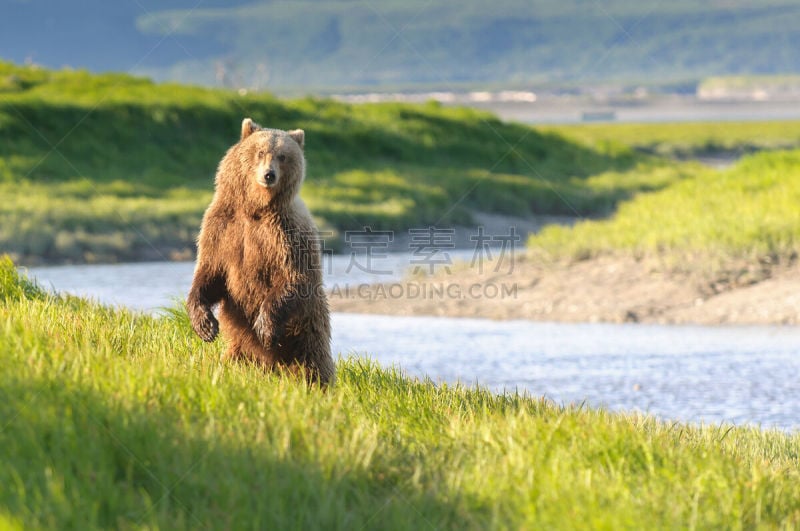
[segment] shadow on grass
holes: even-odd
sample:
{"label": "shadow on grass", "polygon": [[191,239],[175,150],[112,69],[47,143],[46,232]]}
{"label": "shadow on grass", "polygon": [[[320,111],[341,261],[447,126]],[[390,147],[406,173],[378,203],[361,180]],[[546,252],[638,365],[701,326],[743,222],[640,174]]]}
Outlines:
{"label": "shadow on grass", "polygon": [[444,527],[476,527],[476,523],[437,495],[404,491],[382,475],[363,471],[324,470],[312,457],[315,450],[292,446],[284,458],[253,441],[239,445],[189,432],[177,412],[153,405],[123,406],[112,398],[60,381],[13,382],[2,389],[0,445],[4,448],[0,479],[4,487],[0,500],[4,512],[29,526],[89,528],[152,526],[160,528],[291,529],[423,529]]}

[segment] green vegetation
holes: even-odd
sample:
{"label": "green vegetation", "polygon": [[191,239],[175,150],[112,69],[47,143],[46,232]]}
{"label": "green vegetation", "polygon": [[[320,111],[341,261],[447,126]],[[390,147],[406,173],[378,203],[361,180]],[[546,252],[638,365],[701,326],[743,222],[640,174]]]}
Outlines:
{"label": "green vegetation", "polygon": [[[530,243],[557,255],[585,256],[616,249],[648,252],[675,249],[787,257],[796,253],[795,215],[790,202],[773,201],[769,192],[756,196],[746,190],[794,189],[791,180],[774,177],[794,174],[791,155],[762,155],[730,172],[717,173],[699,165],[664,159],[800,147],[800,125],[796,122],[669,124],[597,124],[532,128],[500,121],[488,113],[436,105],[383,104],[355,105],[315,99],[284,101],[265,94],[245,94],[177,85],[160,85],[123,75],[92,75],[85,72],[51,71],[0,63],[0,193],[0,248],[19,261],[107,261],[191,257],[201,216],[211,197],[216,163],[236,138],[241,117],[252,116],[266,125],[283,128],[302,127],[307,130],[309,171],[303,195],[322,228],[336,234],[365,227],[402,231],[411,227],[467,222],[473,210],[521,215],[570,215],[593,219],[612,215],[622,200],[625,204],[611,222],[585,222],[573,231],[552,228]],[[722,200],[746,210],[752,206],[751,221]]]}
{"label": "green vegetation", "polygon": [[637,254],[662,254],[692,262],[692,257],[705,260],[711,257],[717,260],[745,259],[752,263],[795,260],[800,249],[800,150],[765,153],[748,156],[729,170],[717,171],[695,165],[694,175],[659,191],[640,195],[620,205],[612,219],[579,223],[572,228],[551,227],[529,240],[530,247],[557,256],[584,258],[598,254],[619,251]]}
{"label": "green vegetation", "polygon": [[303,127],[307,132],[308,177],[302,194],[323,227],[338,231],[371,228],[403,230],[409,227],[468,221],[471,209],[518,214],[604,215],[612,212],[617,202],[639,191],[656,189],[682,178],[682,170],[618,144],[579,145],[552,132],[542,132],[517,124],[504,124],[490,114],[459,108],[397,104],[351,105],[316,99],[285,101],[263,94],[246,94],[176,85],[162,85],[123,75],[92,75],[85,72],[51,71],[0,63],[3,96],[0,102],[0,187],[4,200],[0,210],[0,248],[21,260],[98,260],[160,258],[191,251],[202,213],[211,196],[215,167],[227,148],[238,139],[239,121],[248,115],[268,126],[283,128]]}
{"label": "green vegetation", "polygon": [[752,428],[667,424],[645,416],[559,406],[535,398],[420,382],[360,359],[340,360],[337,385],[323,392],[293,378],[263,373],[254,366],[220,363],[221,344],[203,344],[191,331],[182,309],[160,319],[107,308],[82,300],[49,296],[19,276],[10,260],[0,260],[0,445],[3,449],[0,477],[0,526],[34,528],[323,528],[327,529],[514,528],[667,528],[792,527],[800,525],[800,436]]}
{"label": "green vegetation", "polygon": [[[638,151],[676,158],[719,155],[735,157],[747,155],[728,169],[715,170],[696,163],[673,163],[673,171],[680,171],[682,177],[651,193],[637,195],[619,204],[615,213],[608,219],[583,221],[570,228],[550,227],[529,239],[529,247],[535,252],[558,258],[583,259],[603,254],[620,253],[638,256],[660,256],[668,266],[710,272],[715,276],[729,273],[732,267],[748,278],[753,267],[768,268],[777,263],[793,263],[800,251],[800,140],[800,123],[792,121],[757,122],[649,124],[598,124],[553,126],[541,129],[585,145],[607,145],[609,149],[628,147]],[[645,183],[650,177],[643,174],[640,178]]]}
{"label": "green vegetation", "polygon": [[199,229],[202,213],[211,198],[211,192],[201,192],[178,187],[158,193],[133,184],[128,185],[119,181],[107,184],[97,183],[83,178],[65,183],[37,184],[30,182],[0,184],[0,193],[6,202],[0,205],[0,248],[31,261],[40,260],[83,262],[150,259],[155,260],[192,256],[192,243]]}
{"label": "green vegetation", "polygon": [[538,131],[555,133],[589,146],[608,145],[624,146],[642,152],[677,158],[686,158],[698,156],[729,155],[735,157],[762,150],[773,150],[800,148],[800,121],[753,121],[749,122],[704,122],[587,124],[538,127]]}

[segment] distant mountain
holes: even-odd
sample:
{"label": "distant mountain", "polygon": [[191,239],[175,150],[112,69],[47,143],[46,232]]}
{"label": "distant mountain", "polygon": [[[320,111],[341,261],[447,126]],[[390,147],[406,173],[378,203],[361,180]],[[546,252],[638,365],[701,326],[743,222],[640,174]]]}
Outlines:
{"label": "distant mountain", "polygon": [[697,79],[710,75],[800,73],[800,3],[795,0],[671,0],[496,0],[490,3],[476,0],[302,0],[296,1],[152,0],[63,2],[56,0],[0,0],[0,57],[18,62],[29,60],[53,67],[68,65],[97,71],[120,70],[187,82],[266,89],[311,91],[334,88],[424,84],[446,87],[463,83],[505,85],[551,82],[662,81]]}

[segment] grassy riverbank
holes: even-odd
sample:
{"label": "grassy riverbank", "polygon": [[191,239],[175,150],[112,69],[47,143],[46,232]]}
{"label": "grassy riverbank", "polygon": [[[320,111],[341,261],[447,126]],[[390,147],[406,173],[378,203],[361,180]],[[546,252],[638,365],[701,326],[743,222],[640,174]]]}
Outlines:
{"label": "grassy riverbank", "polygon": [[[716,172],[650,154],[678,157],[721,152],[734,153],[799,146],[800,130],[795,122],[736,124],[629,124],[531,127],[501,122],[491,114],[467,109],[391,103],[351,105],[321,99],[281,100],[270,96],[165,84],[118,74],[94,75],[78,71],[53,71],[0,62],[0,194],[0,250],[11,254],[19,263],[106,261],[190,258],[203,210],[210,200],[216,163],[236,137],[242,116],[252,116],[266,125],[283,128],[302,127],[307,130],[309,171],[303,194],[323,229],[337,233],[369,227],[403,232],[412,227],[469,223],[473,211],[518,215],[560,215],[594,218],[612,215],[619,204],[645,192],[664,190],[682,182],[715,181]],[[558,240],[548,236],[541,245]]]}
{"label": "grassy riverbank", "polygon": [[536,214],[597,215],[610,213],[618,201],[642,190],[653,190],[681,178],[681,172],[620,145],[576,143],[552,132],[544,132],[516,124],[504,124],[488,113],[430,105],[385,104],[349,105],[320,99],[280,100],[266,94],[249,94],[151,82],[123,75],[93,75],[78,71],[53,71],[0,63],[0,190],[4,199],[0,212],[0,248],[24,261],[130,260],[140,258],[162,258],[191,251],[202,213],[211,196],[215,167],[227,148],[237,140],[239,123],[247,115],[266,125],[281,128],[303,127],[307,132],[308,178],[302,193],[323,227],[337,231],[370,227],[403,231],[409,227],[469,221],[471,210],[523,215]]}
{"label": "grassy riverbank", "polygon": [[609,413],[584,407],[560,407],[532,397],[493,395],[485,391],[416,381],[358,358],[339,361],[339,382],[326,392],[243,365],[219,363],[220,344],[205,345],[191,333],[183,313],[161,319],[108,309],[75,298],[51,298],[24,280],[7,260],[0,265],[0,427],[4,457],[0,466],[0,525],[25,527],[280,528],[559,528],[790,527],[800,525],[800,437],[752,428],[698,427],[662,422],[641,415]]}
{"label": "grassy riverbank", "polygon": [[763,153],[747,157],[728,170],[719,171],[697,167],[692,177],[656,192],[640,195],[620,205],[618,211],[608,220],[581,222],[571,228],[551,227],[530,239],[530,247],[556,257],[582,258],[621,252],[627,255],[658,255],[667,257],[676,265],[692,267],[695,261],[703,262],[766,264],[793,262],[800,248],[800,150],[783,152]]}

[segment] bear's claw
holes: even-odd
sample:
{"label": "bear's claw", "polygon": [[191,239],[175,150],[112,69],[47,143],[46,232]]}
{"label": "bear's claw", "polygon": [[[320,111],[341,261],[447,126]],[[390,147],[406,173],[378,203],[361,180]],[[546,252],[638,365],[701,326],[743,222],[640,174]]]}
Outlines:
{"label": "bear's claw", "polygon": [[194,330],[201,339],[206,342],[213,342],[219,331],[219,323],[210,310],[204,310],[206,311],[194,312],[192,314],[192,326]]}
{"label": "bear's claw", "polygon": [[254,329],[263,345],[270,345],[272,341],[272,328],[268,317],[268,313],[262,310],[259,314],[254,324]]}

